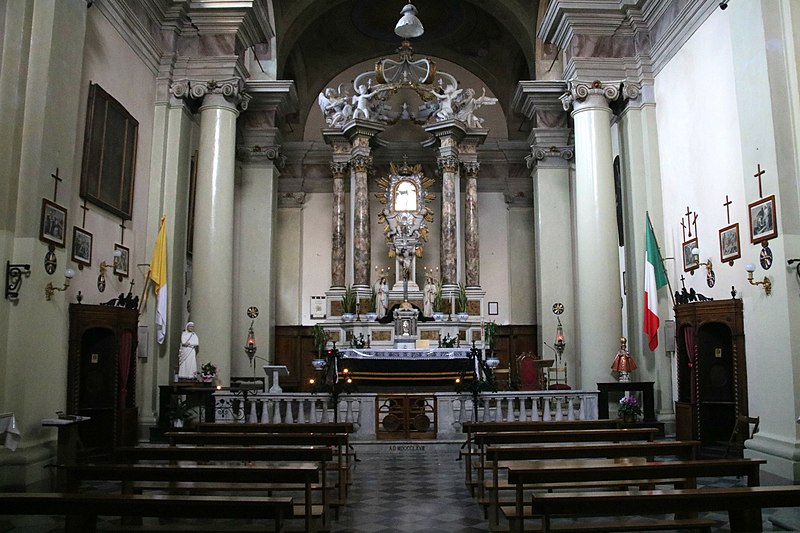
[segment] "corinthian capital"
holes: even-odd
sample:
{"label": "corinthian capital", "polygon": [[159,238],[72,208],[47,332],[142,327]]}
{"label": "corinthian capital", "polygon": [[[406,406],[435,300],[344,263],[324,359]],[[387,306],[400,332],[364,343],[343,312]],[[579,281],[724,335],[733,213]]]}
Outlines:
{"label": "corinthian capital", "polygon": [[334,178],[343,178],[346,170],[348,166],[348,162],[337,162],[335,161],[330,163],[331,172]]}
{"label": "corinthian capital", "polygon": [[352,169],[356,172],[367,172],[372,165],[372,157],[363,155],[357,155],[350,160],[350,164]]}
{"label": "corinthian capital", "polygon": [[180,99],[185,98],[202,100],[208,95],[213,95],[220,96],[235,107],[243,110],[247,109],[251,96],[244,92],[244,81],[240,78],[237,77],[224,80],[191,80],[187,79],[175,81],[170,87],[170,91],[175,97]]}
{"label": "corinthian capital", "polygon": [[441,156],[437,158],[437,164],[440,170],[444,172],[450,172],[452,173],[457,172],[459,164],[459,160],[456,156],[452,155],[447,155],[445,156]]}
{"label": "corinthian capital", "polygon": [[573,80],[571,81],[567,92],[560,97],[564,110],[569,111],[572,106],[577,102],[583,102],[593,96],[599,96],[604,98],[607,104],[621,99],[634,99],[638,98],[640,89],[638,84],[625,81],[619,81],[603,82],[596,80],[589,82],[582,82]]}
{"label": "corinthian capital", "polygon": [[462,164],[466,177],[471,178],[477,178],[478,173],[480,168],[480,163],[477,161],[466,161],[462,163]]}

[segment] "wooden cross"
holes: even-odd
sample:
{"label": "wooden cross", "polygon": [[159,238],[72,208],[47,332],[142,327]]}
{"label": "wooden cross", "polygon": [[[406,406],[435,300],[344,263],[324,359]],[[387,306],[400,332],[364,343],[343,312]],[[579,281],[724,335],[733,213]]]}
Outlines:
{"label": "wooden cross", "polygon": [[727,223],[730,224],[730,207],[729,207],[732,203],[733,202],[729,200],[728,195],[726,195],[726,202],[722,204],[726,207],[727,217]]}
{"label": "wooden cross", "polygon": [[692,213],[688,205],[686,214],[688,227],[689,231],[688,236],[690,238],[692,237],[691,216]]}
{"label": "wooden cross", "polygon": [[[695,233],[695,235],[697,235],[697,231],[696,224],[698,218],[698,214],[696,213],[697,212],[693,213],[693,219],[692,223],[694,227]],[[691,227],[690,229],[690,238],[691,236]]]}
{"label": "wooden cross", "polygon": [[124,244],[124,232],[126,228],[125,225],[125,221],[124,219],[120,222],[122,223],[118,226],[122,229],[121,230],[120,244]]}
{"label": "wooden cross", "polygon": [[63,180],[59,175],[59,168],[57,167],[55,174],[51,174],[51,177],[55,180],[54,185],[54,191],[53,202],[57,203],[57,189],[59,182],[63,181]]}
{"label": "wooden cross", "polygon": [[683,289],[685,289],[685,278],[683,274],[682,274],[680,278],[680,280],[682,284]]}
{"label": "wooden cross", "polygon": [[682,226],[683,234],[683,239],[685,242],[686,238],[686,226],[682,216],[680,224]]}
{"label": "wooden cross", "polygon": [[83,205],[79,206],[83,211],[83,219],[81,227],[84,228],[85,226],[86,214],[89,209],[86,205],[86,200],[84,197]]}
{"label": "wooden cross", "polygon": [[760,163],[758,163],[757,166],[757,173],[753,175],[758,179],[759,193],[759,198],[763,198],[762,189],[761,176],[766,172],[760,168]]}

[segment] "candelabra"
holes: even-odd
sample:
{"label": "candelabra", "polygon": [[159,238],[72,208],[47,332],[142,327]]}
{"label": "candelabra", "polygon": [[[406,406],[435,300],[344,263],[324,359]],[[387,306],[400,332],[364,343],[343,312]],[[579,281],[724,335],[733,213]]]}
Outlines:
{"label": "candelabra", "polygon": [[495,357],[489,348],[489,356],[484,357],[482,350],[475,347],[475,341],[473,341],[472,347],[469,353],[469,357],[472,364],[472,374],[470,379],[467,379],[467,371],[462,371],[460,377],[456,379],[456,387],[455,389],[457,393],[467,392],[471,393],[473,402],[473,420],[477,422],[478,416],[478,409],[480,401],[479,397],[481,392],[497,392],[496,379],[495,380],[494,370],[499,364],[499,358]]}
{"label": "candelabra", "polygon": [[336,347],[335,341],[332,348],[326,350],[324,358],[316,358],[312,360],[312,365],[317,372],[321,373],[320,379],[314,378],[309,379],[309,384],[312,385],[312,393],[328,393],[330,396],[330,405],[333,409],[334,417],[334,422],[338,422],[338,410],[339,398],[342,393],[348,394],[356,391],[356,387],[351,376],[348,368],[342,368],[340,373],[339,367],[342,357],[341,353]]}

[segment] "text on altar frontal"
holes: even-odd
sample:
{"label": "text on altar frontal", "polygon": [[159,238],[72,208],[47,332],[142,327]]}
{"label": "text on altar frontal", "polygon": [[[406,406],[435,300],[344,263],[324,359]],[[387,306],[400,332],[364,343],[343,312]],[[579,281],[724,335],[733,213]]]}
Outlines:
{"label": "text on altar frontal", "polygon": [[398,445],[390,445],[388,448],[389,451],[394,452],[399,452],[420,451],[425,452],[425,445],[415,444],[409,444],[407,445],[403,444]]}

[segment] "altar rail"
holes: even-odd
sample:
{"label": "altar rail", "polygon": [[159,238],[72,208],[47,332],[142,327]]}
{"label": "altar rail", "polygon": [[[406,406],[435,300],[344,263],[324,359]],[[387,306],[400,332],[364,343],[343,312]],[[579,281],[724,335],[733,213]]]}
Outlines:
{"label": "altar rail", "polygon": [[[301,424],[338,421],[353,423],[356,431],[350,437],[356,441],[370,441],[376,439],[376,398],[386,394],[380,393],[340,394],[335,412],[328,394],[291,393],[260,393],[244,396],[226,391],[214,393],[215,403],[215,418],[218,423],[262,423]],[[598,418],[598,391],[566,390],[562,391],[531,391],[484,393],[478,395],[477,421],[509,422],[549,420],[589,420]],[[437,439],[460,439],[462,422],[475,420],[475,409],[472,394],[448,392],[411,393],[407,395],[435,399],[436,407]]]}

